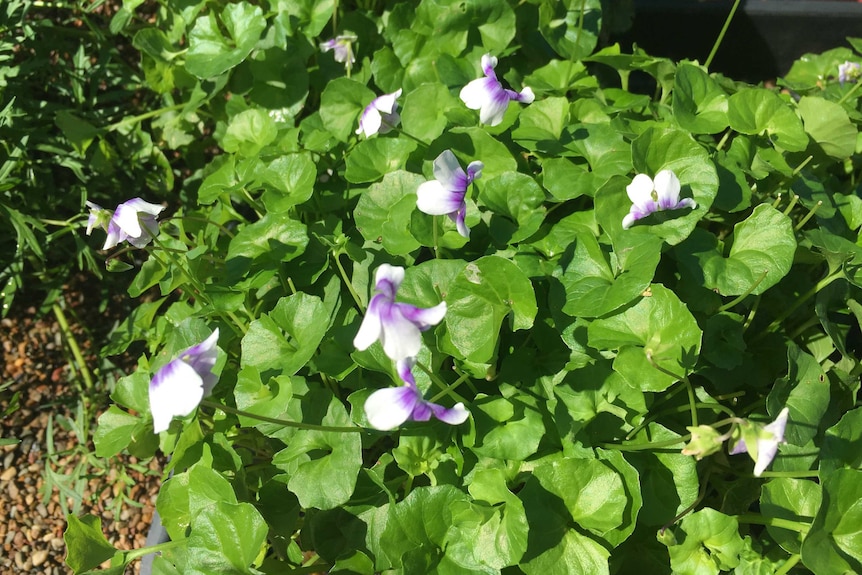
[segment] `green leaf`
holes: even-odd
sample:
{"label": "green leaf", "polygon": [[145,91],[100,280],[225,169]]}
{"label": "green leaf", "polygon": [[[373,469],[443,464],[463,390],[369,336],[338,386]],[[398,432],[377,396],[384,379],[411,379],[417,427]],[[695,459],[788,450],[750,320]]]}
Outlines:
{"label": "green leaf", "polygon": [[335,8],[338,4],[333,0],[280,0],[277,5],[279,10],[283,10],[286,15],[290,16],[295,25],[305,33],[306,37],[313,38],[320,35],[328,22],[334,17]]}
{"label": "green leaf", "polygon": [[817,575],[839,575],[862,572],[862,471],[846,469],[837,469],[823,479],[823,502],[809,532],[803,541],[801,553],[803,563]]}
{"label": "green leaf", "polygon": [[404,131],[424,142],[431,142],[442,134],[448,123],[444,112],[456,104],[446,87],[439,83],[427,83],[420,86],[406,95],[401,116]]}
{"label": "green leaf", "polygon": [[598,349],[620,349],[614,361],[614,370],[621,374],[633,387],[646,391],[662,391],[678,380],[652,366],[648,358],[664,369],[680,376],[684,375],[694,368],[701,345],[701,332],[693,316],[673,292],[661,285],[655,284],[650,287],[650,294],[619,314],[593,321],[588,328],[589,346]]}
{"label": "green leaf", "polygon": [[510,261],[498,256],[485,256],[467,265],[452,283],[447,298],[448,308],[446,324],[452,343],[461,355],[473,362],[484,362],[493,357],[502,320],[511,313],[511,326],[513,330],[529,329],[537,312],[536,297],[531,282],[519,268]]}
{"label": "green leaf", "polygon": [[673,105],[674,117],[682,128],[696,134],[714,134],[725,130],[728,126],[727,110],[728,110],[727,96],[716,81],[711,78],[701,67],[687,63],[683,63],[678,66],[674,79],[673,98]]}
{"label": "green leaf", "polygon": [[140,419],[121,410],[116,405],[111,405],[98,419],[98,426],[94,435],[95,452],[98,457],[110,457],[118,453],[134,440],[132,432],[140,423]]}
{"label": "green leaf", "polygon": [[776,416],[784,406],[789,408],[788,420],[784,435],[785,441],[793,445],[804,446],[817,435],[820,423],[829,405],[830,399],[830,383],[823,369],[814,357],[800,350],[796,345],[789,344],[787,355],[789,369],[787,377],[777,380],[767,399],[767,407],[771,415]]}
{"label": "green leaf", "polygon": [[489,224],[491,236],[499,246],[503,246],[519,242],[534,234],[540,227],[545,217],[544,200],[544,192],[533,178],[516,172],[506,172],[497,177],[482,182],[479,200],[494,213]]}
{"label": "green leaf", "polygon": [[101,529],[101,518],[88,514],[80,517],[70,514],[66,516],[67,526],[64,535],[64,540],[67,550],[65,561],[76,575],[99,566],[103,562],[112,558],[117,551],[106,539]]}
{"label": "green leaf", "polygon": [[[186,56],[186,68],[188,72],[202,79],[212,78],[218,76],[242,62],[251,52],[260,38],[261,33],[267,25],[260,7],[242,1],[237,3],[228,4],[221,13],[220,24],[214,11],[198,18],[189,34],[189,50]],[[223,29],[229,37],[222,34]]]}
{"label": "green leaf", "polygon": [[858,407],[844,414],[838,423],[827,429],[821,448],[820,470],[824,476],[842,468],[862,469],[862,407]]}
{"label": "green leaf", "polygon": [[[778,477],[768,482],[763,485],[760,497],[760,511],[764,517],[782,519],[792,521],[805,522],[809,521],[816,515],[821,503],[821,486],[813,481],[801,479]],[[799,532],[781,528],[767,524],[766,529],[775,541],[788,553],[799,553],[804,536]]]}
{"label": "green leaf", "polygon": [[250,366],[260,371],[275,370],[282,375],[293,375],[303,368],[314,354],[329,326],[329,315],[324,304],[318,297],[299,292],[290,296],[281,298],[273,310],[252,322],[242,340],[242,367]]}
{"label": "green leaf", "polygon": [[563,312],[573,317],[596,317],[604,315],[632,301],[648,288],[653,279],[661,254],[662,239],[641,230],[630,230],[634,233],[619,237],[620,242],[612,252],[607,246],[602,246],[590,231],[582,230],[575,234],[575,245],[571,260],[565,268],[558,268],[554,275],[559,279],[565,291],[565,303],[562,308]]}
{"label": "green leaf", "polygon": [[522,111],[519,116],[518,127],[512,131],[512,136],[515,141],[527,149],[544,156],[560,154],[564,149],[560,141],[564,129],[569,122],[569,101],[563,97],[550,97],[533,103]]}
{"label": "green leaf", "polygon": [[58,110],[55,116],[55,122],[66,138],[80,155],[83,156],[96,137],[100,134],[101,130],[97,128],[88,122],[78,117],[66,110]]}
{"label": "green leaf", "polygon": [[[273,465],[289,474],[288,487],[297,497],[303,508],[332,509],[347,502],[353,493],[362,463],[361,441],[358,433],[348,433],[312,431],[294,435],[287,448],[277,453],[273,458]],[[306,395],[306,403],[312,404],[315,412],[328,403],[325,413],[320,421],[321,425],[351,427],[351,420],[344,407],[336,398],[319,393]],[[305,412],[307,407],[303,404],[302,420],[311,423]]]}
{"label": "green leaf", "polygon": [[840,105],[820,97],[806,97],[801,98],[797,106],[803,121],[805,130],[815,142],[817,142],[826,154],[837,159],[849,158],[856,150],[858,129],[851,122],[845,109]]}
{"label": "green leaf", "polygon": [[732,95],[728,100],[728,118],[732,129],[743,134],[755,135],[765,132],[776,146],[786,151],[802,151],[808,146],[808,139],[800,120],[788,103],[776,94],[768,90],[760,88],[746,88]]}
{"label": "green leaf", "polygon": [[684,271],[696,284],[715,290],[726,297],[746,293],[761,294],[776,284],[790,271],[797,245],[791,219],[768,204],[760,204],[747,219],[734,226],[733,243],[726,258],[720,253],[715,236],[698,228],[685,242],[676,247],[676,252]]}
{"label": "green leaf", "polygon": [[453,128],[448,130],[430,146],[427,157],[435,158],[444,150],[449,149],[464,161],[481,160],[484,164],[482,179],[488,180],[506,172],[518,172],[518,166],[510,151],[502,143],[482,129],[478,128]]}
{"label": "green leaf", "polygon": [[345,178],[352,183],[363,183],[376,181],[388,173],[403,169],[411,153],[416,149],[417,145],[414,141],[402,138],[375,138],[358,143],[347,157],[346,164]]}
{"label": "green leaf", "polygon": [[374,93],[364,85],[354,80],[347,78],[337,78],[327,84],[321,95],[320,116],[324,126],[339,141],[346,142],[358,126],[358,117],[360,113],[375,97]]}
{"label": "green leaf", "polygon": [[565,58],[572,60],[580,60],[591,54],[595,48],[597,43],[602,20],[601,2],[597,0],[566,0],[562,1],[544,0],[539,4],[539,31],[554,51]]}
{"label": "green leaf", "polygon": [[223,149],[230,153],[238,153],[242,156],[249,157],[256,157],[262,149],[274,141],[278,131],[274,121],[265,110],[254,108],[240,112],[231,118],[224,136],[220,142]]}
{"label": "green leaf", "polygon": [[743,541],[739,534],[737,520],[710,508],[705,508],[684,517],[678,528],[675,529],[670,541],[662,540],[668,547],[673,573],[685,573],[709,575],[717,575],[722,571],[733,569],[740,563],[739,555],[743,548]]}
{"label": "green leaf", "polygon": [[236,574],[250,574],[256,572],[251,570],[250,566],[258,556],[262,546],[265,542],[268,529],[267,525],[255,507],[249,503],[233,503],[219,500],[211,506],[202,509],[192,517],[191,532],[188,538],[188,567],[202,573],[231,575]]}
{"label": "green leaf", "polygon": [[505,460],[524,460],[536,451],[545,431],[540,412],[530,397],[516,396],[509,398],[494,396],[477,398],[471,406],[475,427],[465,439],[465,444],[469,445],[472,451],[482,456]]}
{"label": "green leaf", "polygon": [[235,282],[248,272],[253,266],[278,266],[299,256],[304,252],[308,242],[306,226],[295,220],[276,214],[267,214],[257,222],[246,226],[231,240],[226,259],[229,283]]}
{"label": "green leaf", "polygon": [[420,247],[419,243],[410,233],[410,225],[405,225],[416,208],[416,191],[424,179],[419,175],[400,170],[385,175],[382,181],[375,183],[362,193],[354,213],[357,227],[367,241],[380,242],[386,250],[394,255],[406,254]]}
{"label": "green leaf", "polygon": [[294,206],[306,202],[312,195],[317,174],[317,169],[311,158],[307,153],[301,154],[290,154],[277,158],[268,164],[260,177],[266,188],[262,196],[262,200],[269,213],[284,213]]}

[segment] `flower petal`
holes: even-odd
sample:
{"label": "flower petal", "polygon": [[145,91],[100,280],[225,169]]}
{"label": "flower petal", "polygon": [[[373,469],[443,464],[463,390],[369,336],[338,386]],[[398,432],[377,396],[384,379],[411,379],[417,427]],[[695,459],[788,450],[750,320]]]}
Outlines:
{"label": "flower petal", "polygon": [[740,438],[733,446],[728,453],[731,455],[746,453],[748,451],[747,446],[744,440]]}
{"label": "flower petal", "polygon": [[458,403],[451,408],[446,408],[440,405],[428,402],[425,403],[430,409],[436,418],[450,425],[457,425],[466,421],[469,416],[469,411],[464,407],[463,403]]}
{"label": "flower petal", "polygon": [[401,304],[394,303],[386,310],[382,310],[380,323],[381,327],[381,343],[387,356],[396,361],[415,356],[419,353],[422,344],[420,328],[403,315],[400,309]]}
{"label": "flower petal", "polygon": [[524,87],[515,99],[520,102],[527,104],[532,103],[535,99],[534,93],[530,87]]}
{"label": "flower petal", "polygon": [[395,92],[390,94],[385,94],[378,97],[373,100],[370,105],[383,113],[390,114],[394,112],[397,107],[396,99],[400,96],[403,90],[399,89]]}
{"label": "flower petal", "polygon": [[379,266],[375,273],[375,289],[379,292],[383,293],[389,300],[394,300],[398,289],[404,279],[405,271],[403,267],[383,263]]}
{"label": "flower petal", "polygon": [[656,174],[653,184],[658,198],[658,206],[660,210],[670,209],[676,206],[679,201],[679,196],[681,188],[680,182],[676,175],[670,170],[663,170]]}
{"label": "flower petal", "polygon": [[466,171],[468,183],[471,183],[475,180],[480,178],[485,165],[480,161],[472,161],[468,166]]}
{"label": "flower petal", "polygon": [[433,171],[436,179],[446,190],[462,192],[466,190],[468,183],[467,175],[461,167],[456,157],[451,151],[447,149],[442,152],[433,162]]}
{"label": "flower petal", "polygon": [[486,103],[493,99],[495,92],[502,90],[498,81],[493,78],[480,78],[470,82],[462,88],[459,94],[460,98],[469,109],[478,110],[486,106]]}
{"label": "flower petal", "polygon": [[396,428],[407,420],[411,415],[420,397],[416,389],[408,386],[381,389],[372,393],[366,400],[364,408],[369,423],[373,428],[386,431]]}
{"label": "flower petal", "polygon": [[692,208],[693,209],[697,207],[696,203],[693,199],[689,198],[682,198],[672,209]]}
{"label": "flower petal", "polygon": [[470,235],[470,230],[465,221],[466,215],[466,203],[461,202],[463,203],[455,215],[449,214],[450,218],[452,218],[456,225],[456,228],[459,234],[464,237],[469,239]]}
{"label": "flower petal", "polygon": [[150,203],[145,201],[140,198],[134,198],[121,204],[132,208],[138,212],[143,212],[154,216],[158,215],[165,209],[163,205]]}
{"label": "flower petal", "polygon": [[138,216],[138,211],[127,202],[119,205],[114,214],[112,220],[119,228],[129,236],[134,237],[140,237],[142,230]]}
{"label": "flower petal", "polygon": [[488,77],[496,79],[496,75],[494,70],[498,62],[497,58],[489,54],[484,54],[481,59],[481,66],[484,74]]}
{"label": "flower petal", "polygon": [[421,308],[403,303],[395,303],[400,313],[419,329],[424,331],[433,325],[436,325],[442,321],[447,311],[447,305],[445,301],[433,307],[429,308]]}
{"label": "flower petal", "polygon": [[366,138],[370,137],[378,132],[382,124],[382,119],[379,111],[370,104],[363,110],[356,133],[357,134],[364,133]]}
{"label": "flower petal", "polygon": [[445,189],[437,179],[421,184],[417,190],[417,208],[424,213],[431,215],[445,215],[457,212],[462,206],[464,202],[464,192],[458,192]]}
{"label": "flower petal", "polygon": [[381,335],[382,329],[381,324],[380,307],[392,304],[382,295],[377,295],[372,298],[358,331],[354,338],[353,343],[357,350],[362,351],[371,346]]}
{"label": "flower petal", "polygon": [[652,213],[656,208],[656,203],[652,195],[654,188],[653,182],[651,178],[645,174],[637,174],[626,188],[627,194],[631,202],[643,213]]}
{"label": "flower petal", "polygon": [[189,364],[201,377],[204,390],[204,396],[208,396],[218,380],[218,376],[213,373],[213,369],[217,360],[218,354],[217,343],[219,335],[219,330],[217,327],[210,336],[202,342],[184,351],[179,357]]}
{"label": "flower petal", "polygon": [[484,106],[480,110],[480,122],[488,126],[495,126],[501,123],[508,107],[509,101],[508,95],[500,88],[498,93],[488,100]]}
{"label": "flower petal", "polygon": [[108,223],[106,239],[102,249],[105,250],[111,249],[127,238],[127,236],[112,219]]}
{"label": "flower petal", "polygon": [[185,416],[191,413],[199,404],[204,395],[203,380],[191,366],[179,359],[175,359],[158,370],[151,381],[149,387],[149,394],[150,410],[153,417],[155,434],[167,430],[174,416]]}

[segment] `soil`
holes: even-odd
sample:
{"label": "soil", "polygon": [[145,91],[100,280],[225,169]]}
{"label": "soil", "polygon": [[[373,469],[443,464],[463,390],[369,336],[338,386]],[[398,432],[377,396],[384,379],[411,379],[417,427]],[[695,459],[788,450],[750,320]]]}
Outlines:
{"label": "soil", "polygon": [[[75,420],[81,398],[81,382],[59,324],[53,313],[39,315],[36,308],[16,303],[9,316],[0,321],[0,338],[4,360],[1,384],[11,382],[11,386],[0,392],[0,438],[19,440],[16,444],[0,446],[0,518],[0,573],[32,573],[56,575],[72,572],[64,561],[66,552],[63,536],[68,512],[80,516],[88,513],[101,517],[103,533],[116,548],[125,550],[144,547],[161,479],[158,458],[143,462],[125,454],[106,460],[93,455],[92,433],[97,417],[110,403],[105,389],[107,378],[96,376],[95,387],[100,389],[90,396],[92,416],[84,443],[75,431]],[[80,285],[65,292],[63,305],[70,328],[92,373],[105,364],[99,356],[99,337],[93,338],[93,325],[101,325],[101,338],[114,322],[122,318],[122,310],[109,305],[107,311],[98,311],[102,301],[89,301]],[[111,358],[130,369],[135,362],[130,358]],[[140,561],[128,567],[126,573],[139,573]],[[75,318],[86,318],[86,326]]]}

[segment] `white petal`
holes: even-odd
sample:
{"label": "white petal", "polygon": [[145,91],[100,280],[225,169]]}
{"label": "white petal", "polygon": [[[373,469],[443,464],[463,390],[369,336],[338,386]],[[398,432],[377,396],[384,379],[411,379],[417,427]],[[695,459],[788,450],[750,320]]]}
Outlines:
{"label": "white petal", "polygon": [[679,196],[681,188],[680,182],[676,175],[671,170],[662,170],[655,176],[654,183],[655,190],[657,194],[659,206],[663,209],[671,206],[675,206],[679,200]]}
{"label": "white petal", "polygon": [[393,286],[396,291],[403,281],[405,273],[404,267],[394,266],[384,263],[377,268],[375,274],[375,283],[376,289],[381,290],[381,286],[382,282],[387,282]]}
{"label": "white petal", "polygon": [[371,346],[381,336],[381,321],[379,309],[381,302],[383,301],[381,296],[375,296],[371,301],[358,331],[353,341],[353,343],[357,350],[362,351]]}
{"label": "white petal", "polygon": [[400,89],[391,94],[385,94],[376,98],[376,99],[372,101],[371,106],[384,113],[391,114],[396,108],[397,104],[396,99],[401,96],[402,90]]}
{"label": "white petal", "polygon": [[131,206],[124,203],[119,205],[113,216],[113,220],[121,230],[130,236],[136,238],[141,235],[142,230],[138,216],[138,210]]}
{"label": "white petal", "polygon": [[386,388],[375,391],[366,400],[364,408],[369,423],[373,428],[386,431],[396,428],[409,418],[419,398],[414,389],[406,386],[395,388]]}
{"label": "white petal", "polygon": [[535,99],[534,93],[530,87],[524,87],[519,95],[518,101],[527,104],[532,103]]}
{"label": "white petal", "polygon": [[153,417],[155,434],[167,430],[173,416],[185,416],[191,413],[199,404],[204,395],[203,382],[201,378],[193,368],[177,358],[161,368],[155,375],[150,383],[149,392],[150,411]]}
{"label": "white petal", "polygon": [[445,301],[437,305],[430,308],[419,308],[409,304],[399,303],[393,304],[398,307],[402,315],[421,330],[427,329],[431,326],[436,325],[442,321],[447,311],[447,305]]}
{"label": "white petal", "polygon": [[454,406],[447,409],[435,404],[428,404],[436,418],[450,425],[458,425],[466,421],[469,416],[469,411],[464,407],[463,403],[458,403]]}
{"label": "white petal", "polygon": [[462,193],[448,191],[436,180],[422,183],[417,190],[417,208],[424,213],[431,215],[446,215],[458,211],[463,201],[464,194]]}
{"label": "white petal", "polygon": [[645,174],[637,174],[632,181],[626,188],[627,194],[631,202],[643,212],[651,211],[649,207],[655,203],[652,196],[654,189],[653,182],[651,178]]}
{"label": "white petal", "polygon": [[496,80],[485,78],[480,78],[470,82],[462,88],[459,94],[460,98],[469,109],[479,110],[485,106],[487,102],[491,99],[492,95],[488,86],[489,82],[496,83]]}
{"label": "white petal", "polygon": [[495,73],[493,71],[496,66],[498,62],[497,58],[489,54],[484,54],[481,59],[481,65],[484,74],[488,75],[492,75]]}
{"label": "white petal", "polygon": [[132,208],[138,212],[143,212],[155,216],[159,215],[164,210],[164,206],[147,202],[139,198],[134,198],[122,204]]}
{"label": "white petal", "polygon": [[501,123],[508,107],[509,101],[507,96],[503,99],[497,97],[489,99],[480,111],[480,122],[485,125],[490,126],[495,126]]}
{"label": "white petal", "polygon": [[460,165],[456,157],[451,151],[447,149],[442,152],[433,162],[433,170],[436,180],[440,182],[445,189],[460,191],[466,190],[466,174]]}
{"label": "white petal", "polygon": [[364,110],[360,118],[359,127],[356,132],[357,134],[364,133],[366,138],[370,137],[379,131],[382,123],[382,119],[379,111],[371,105],[368,105]]}
{"label": "white petal", "polygon": [[622,229],[629,229],[637,220],[635,214],[631,212],[625,216],[622,221]]}
{"label": "white petal", "polygon": [[418,355],[422,344],[420,329],[413,323],[402,315],[397,306],[393,305],[389,317],[382,317],[380,322],[382,330],[381,339],[384,351],[389,358],[395,361]]}

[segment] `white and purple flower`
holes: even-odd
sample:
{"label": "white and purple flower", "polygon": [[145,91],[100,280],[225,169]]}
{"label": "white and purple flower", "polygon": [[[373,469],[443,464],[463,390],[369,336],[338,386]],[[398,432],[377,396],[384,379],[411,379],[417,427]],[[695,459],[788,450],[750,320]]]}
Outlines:
{"label": "white and purple flower", "polygon": [[[785,443],[784,434],[790,409],[785,406],[773,422],[761,427],[750,423],[750,428],[743,431],[729,452],[732,455],[744,453],[748,453],[755,462],[754,475],[759,477],[771,463],[776,455],[779,444]],[[745,436],[749,438],[747,443]]]}
{"label": "white and purple flower", "polygon": [[112,214],[94,203],[86,202],[91,211],[88,220],[87,234],[89,235],[95,227],[101,227],[106,231],[107,235],[103,249],[107,250],[125,241],[138,248],[144,248],[159,232],[157,217],[165,208],[161,205],[149,203],[139,198],[134,198],[119,205]]}
{"label": "white and purple flower", "polygon": [[622,229],[628,229],[637,221],[657,211],[670,210],[685,208],[697,208],[694,200],[690,198],[679,199],[681,184],[676,175],[670,170],[663,170],[656,174],[655,181],[645,174],[638,174],[626,188],[627,193],[632,205],[629,212],[622,221]]}
{"label": "white and purple flower", "polygon": [[387,431],[396,428],[407,420],[420,421],[428,421],[432,416],[446,423],[453,425],[461,424],[469,417],[469,413],[461,402],[450,408],[446,408],[440,405],[424,400],[421,392],[418,388],[412,373],[412,368],[415,363],[415,358],[408,358],[397,362],[396,368],[399,376],[405,384],[396,388],[386,388],[375,391],[367,399],[364,406],[365,412],[370,425],[376,429]]}
{"label": "white and purple flower", "polygon": [[335,37],[320,44],[318,48],[325,53],[333,50],[333,55],[336,62],[344,63],[347,70],[350,70],[355,62],[355,57],[352,48],[352,43],[356,41],[357,37],[351,34],[344,34]]}
{"label": "white and purple flower", "polygon": [[395,362],[417,356],[422,346],[421,333],[443,320],[447,309],[445,301],[431,308],[419,308],[410,304],[395,302],[397,291],[404,278],[404,268],[382,263],[377,269],[375,276],[375,289],[378,293],[372,298],[362,322],[353,342],[355,347],[361,351],[366,349],[379,339],[387,356]]}
{"label": "white and purple flower", "polygon": [[217,328],[206,340],[183,351],[178,358],[171,361],[156,372],[149,385],[149,395],[150,409],[153,419],[155,434],[167,430],[173,417],[189,415],[199,404],[202,399],[210,394],[219,377],[213,373],[218,351],[216,346],[219,333]]}
{"label": "white and purple flower", "polygon": [[445,150],[434,160],[433,169],[435,180],[425,182],[418,187],[417,194],[417,206],[420,211],[430,215],[447,215],[456,225],[458,231],[464,238],[469,238],[470,231],[465,222],[466,210],[466,204],[465,197],[468,186],[476,179],[480,177],[484,164],[479,161],[470,162],[465,173],[455,156],[450,150]]}
{"label": "white and purple flower", "polygon": [[485,77],[471,81],[460,90],[460,98],[468,108],[480,111],[480,122],[489,126],[494,126],[500,124],[507,109],[509,102],[513,100],[527,104],[533,102],[535,97],[531,88],[525,86],[520,93],[514,91],[510,89],[504,89],[494,70],[497,64],[497,58],[487,54],[482,56],[481,63]]}
{"label": "white and purple flower", "polygon": [[403,91],[399,88],[396,92],[389,94],[385,94],[376,98],[365,107],[360,117],[359,124],[356,134],[364,133],[366,138],[378,133],[386,133],[396,126],[400,121],[400,116],[397,110],[398,108],[397,99]]}
{"label": "white and purple flower", "polygon": [[842,86],[847,82],[856,82],[862,75],[862,66],[858,63],[846,61],[842,64],[840,64],[838,68],[839,72],[839,81]]}

